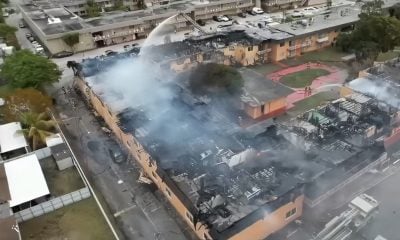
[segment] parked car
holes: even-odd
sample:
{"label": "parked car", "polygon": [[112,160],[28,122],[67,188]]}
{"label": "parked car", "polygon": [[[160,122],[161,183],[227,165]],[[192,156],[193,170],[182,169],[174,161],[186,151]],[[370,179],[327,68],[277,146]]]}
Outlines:
{"label": "parked car", "polygon": [[217,16],[213,16],[212,19],[217,22],[221,22],[221,19]]}
{"label": "parked car", "polygon": [[247,11],[247,13],[253,16],[257,15],[257,13],[256,13],[251,10]]}
{"label": "parked car", "polygon": [[28,38],[32,37],[32,34],[31,33],[27,33],[25,34],[26,38],[30,39]]}
{"label": "parked car", "polygon": [[19,22],[19,27],[21,28],[25,28],[25,26],[23,22],[21,22],[23,21]]}
{"label": "parked car", "polygon": [[261,8],[255,7],[252,9],[252,13],[253,12],[257,14],[263,14],[264,12]]}
{"label": "parked car", "polygon": [[197,19],[199,20],[196,20],[196,23],[201,26],[205,26],[206,24],[207,23],[203,20],[201,19]]}
{"label": "parked car", "polygon": [[73,52],[65,51],[63,51],[52,55],[53,58],[61,58],[68,57],[73,55]]}
{"label": "parked car", "polygon": [[32,36],[27,39],[31,42],[35,41],[34,36],[33,38]]}
{"label": "parked car", "polygon": [[112,50],[106,50],[105,53],[106,56],[112,56],[118,54],[118,53]]}
{"label": "parked car", "polygon": [[231,17],[227,15],[223,15],[224,18],[225,16],[226,20],[227,18],[229,22],[230,21],[233,19]]}
{"label": "parked car", "polygon": [[301,12],[293,12],[295,13],[291,14],[291,17],[294,18],[300,18],[304,17],[304,14]]}
{"label": "parked car", "polygon": [[246,18],[247,14],[245,12],[241,12],[237,15],[242,18]]}

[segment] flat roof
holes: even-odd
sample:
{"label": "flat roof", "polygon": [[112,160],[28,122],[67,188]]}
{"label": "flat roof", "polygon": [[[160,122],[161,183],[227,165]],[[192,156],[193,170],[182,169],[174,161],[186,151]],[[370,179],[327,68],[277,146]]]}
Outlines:
{"label": "flat roof", "polygon": [[278,82],[270,81],[272,80],[267,79],[260,74],[251,69],[243,68],[239,70],[244,80],[244,88],[246,93],[241,97],[242,101],[247,103],[252,106],[259,106],[264,104],[270,101],[285,97],[295,91],[283,85]]}
{"label": "flat roof", "polygon": [[367,200],[369,199],[362,196],[359,196],[355,198],[351,201],[351,204],[357,207],[365,213],[369,213],[372,210],[377,207],[377,203],[375,202],[376,203]]}
{"label": "flat roof", "polygon": [[54,134],[48,137],[46,137],[46,146],[49,147],[50,147],[64,143],[64,142],[60,134],[58,133],[56,134]]}
{"label": "flat roof", "polygon": [[[304,22],[305,24],[307,21],[307,26],[302,25],[301,20],[294,20],[293,22],[276,25],[270,27],[284,32],[297,36],[305,35],[327,29],[339,26],[346,25],[357,22],[359,19],[358,14],[360,13],[354,9],[346,7],[338,7],[336,8],[332,8],[332,12],[328,14],[322,15],[318,15],[305,19]],[[348,12],[341,16],[341,12],[345,12],[348,8]],[[313,19],[310,24],[309,19]]]}
{"label": "flat roof", "polygon": [[4,166],[8,181],[10,191],[11,199],[9,202],[11,208],[18,205],[35,199],[46,195],[50,193],[47,184],[41,167],[38,159],[35,154],[30,154],[4,163]]}
{"label": "flat roof", "polygon": [[6,124],[0,125],[0,153],[4,153],[8,152],[28,146],[28,145],[23,134],[18,132],[22,130],[21,124],[18,122],[12,122]]}

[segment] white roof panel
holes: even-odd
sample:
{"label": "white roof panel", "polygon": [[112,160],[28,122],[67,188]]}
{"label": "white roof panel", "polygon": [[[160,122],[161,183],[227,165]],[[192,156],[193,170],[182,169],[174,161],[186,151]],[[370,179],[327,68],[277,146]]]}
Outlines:
{"label": "white roof panel", "polygon": [[18,132],[23,129],[22,128],[20,123],[18,122],[13,122],[1,125],[0,126],[0,153],[3,153],[11,151],[22,148],[27,146],[27,143],[23,134]]}
{"label": "white roof panel", "polygon": [[351,201],[351,205],[352,204],[357,207],[361,210],[366,213],[368,213],[376,207],[364,199],[359,196],[357,197]]}
{"label": "white roof panel", "polygon": [[46,144],[49,148],[50,147],[63,143],[64,143],[62,138],[60,134],[56,133],[58,134],[54,134],[46,138]]}
{"label": "white roof panel", "polygon": [[11,198],[10,202],[10,208],[26,202],[43,196],[49,194],[49,190],[39,162],[37,157],[34,153],[8,162],[4,162],[4,166],[8,182]]}

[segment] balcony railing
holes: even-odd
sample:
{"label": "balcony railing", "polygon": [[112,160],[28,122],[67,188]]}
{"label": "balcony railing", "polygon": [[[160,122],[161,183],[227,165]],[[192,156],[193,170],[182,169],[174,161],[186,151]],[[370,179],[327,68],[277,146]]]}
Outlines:
{"label": "balcony railing", "polygon": [[289,45],[288,50],[291,51],[295,50],[301,47],[301,45],[292,45],[294,46],[290,46]]}
{"label": "balcony railing", "polygon": [[273,50],[270,48],[263,50],[257,52],[257,55],[263,55],[263,54],[271,52]]}
{"label": "balcony railing", "polygon": [[95,36],[94,39],[95,41],[108,39],[116,37],[121,37],[135,34],[136,33],[142,32],[145,30],[143,29],[136,29],[132,30],[120,32],[116,32],[115,34],[107,34],[100,36]]}

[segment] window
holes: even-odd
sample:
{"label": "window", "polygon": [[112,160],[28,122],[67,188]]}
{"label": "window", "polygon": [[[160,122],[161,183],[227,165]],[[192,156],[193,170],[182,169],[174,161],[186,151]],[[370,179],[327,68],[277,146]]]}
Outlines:
{"label": "window", "polygon": [[190,221],[191,222],[193,223],[194,222],[192,214],[186,211],[186,216]]}
{"label": "window", "polygon": [[264,114],[264,109],[265,111],[264,107],[265,109],[265,105],[261,105],[261,113]]}
{"label": "window", "polygon": [[152,171],[152,176],[155,178],[157,178],[157,175],[153,172]]}
{"label": "window", "polygon": [[296,208],[293,208],[293,209],[286,213],[286,219],[287,219],[296,214],[296,210],[297,212]]}
{"label": "window", "polygon": [[248,49],[248,51],[253,51],[253,46],[249,46]]}
{"label": "window", "polygon": [[285,46],[285,42],[281,42],[280,44],[280,48],[281,47]]}
{"label": "window", "polygon": [[126,142],[129,147],[131,147],[131,145],[130,141],[128,141]]}
{"label": "window", "polygon": [[292,41],[289,41],[289,46],[294,46],[295,44],[294,43],[296,42]]}

